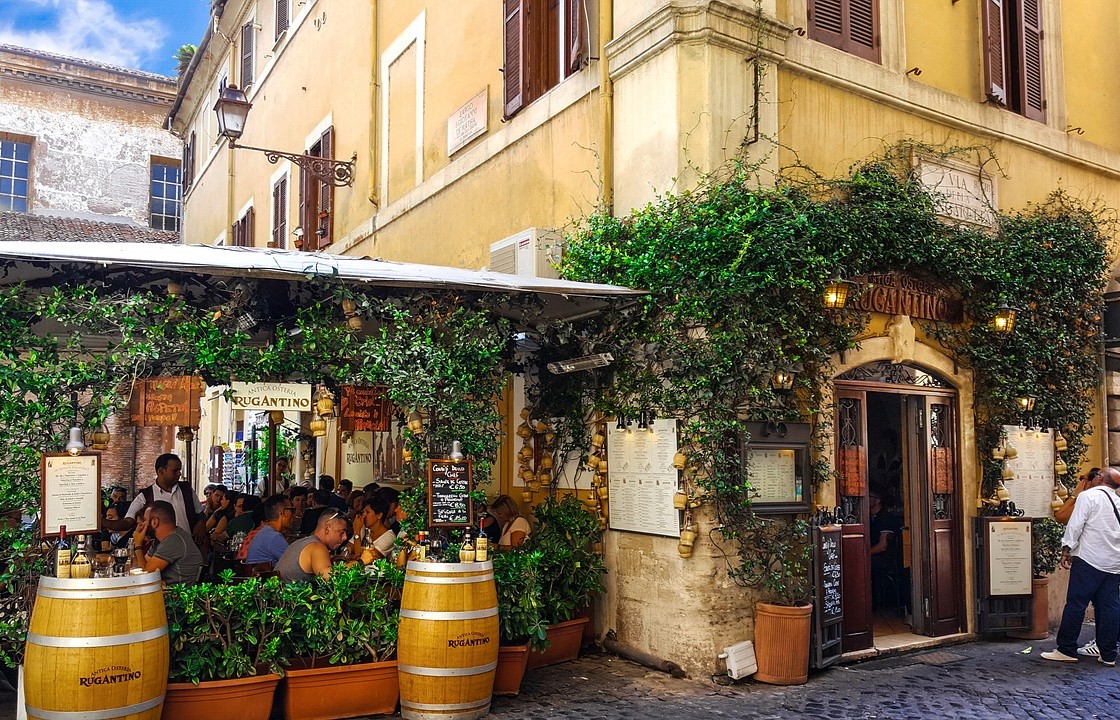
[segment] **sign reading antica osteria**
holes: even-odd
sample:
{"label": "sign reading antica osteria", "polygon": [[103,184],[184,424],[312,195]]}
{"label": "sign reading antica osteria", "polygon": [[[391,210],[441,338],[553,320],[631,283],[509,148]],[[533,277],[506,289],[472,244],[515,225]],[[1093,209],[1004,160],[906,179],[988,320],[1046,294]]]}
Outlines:
{"label": "sign reading antica osteria", "polygon": [[863,286],[852,302],[853,306],[859,309],[891,315],[900,315],[952,323],[960,323],[964,320],[963,304],[960,299],[950,294],[946,288],[905,273],[894,272],[867,276],[855,281]]}
{"label": "sign reading antica osteria", "polygon": [[232,402],[235,409],[264,411],[279,410],[306,412],[311,410],[312,389],[310,384],[296,383],[251,383],[233,382],[232,387]]}

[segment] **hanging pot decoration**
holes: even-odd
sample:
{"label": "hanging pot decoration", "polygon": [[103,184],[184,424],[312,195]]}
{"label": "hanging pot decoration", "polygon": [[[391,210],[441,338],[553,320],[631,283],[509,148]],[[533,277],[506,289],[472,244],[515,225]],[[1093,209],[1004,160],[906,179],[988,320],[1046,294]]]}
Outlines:
{"label": "hanging pot decoration", "polygon": [[1006,467],[1004,467],[1002,471],[1001,476],[1003,480],[1011,480],[1015,478],[1015,473],[1013,469]]}
{"label": "hanging pot decoration", "polygon": [[1001,460],[1005,458],[1005,450],[1002,445],[998,445],[992,448],[992,458],[996,460]]}
{"label": "hanging pot decoration", "polygon": [[89,445],[91,450],[106,450],[110,441],[110,433],[103,427],[98,430],[91,432],[89,436]]}
{"label": "hanging pot decoration", "polygon": [[188,426],[181,426],[176,435],[177,439],[183,442],[192,442],[195,438],[194,429]]}
{"label": "hanging pot decoration", "polygon": [[326,419],[333,417],[335,413],[334,396],[330,389],[323,385],[319,385],[317,390],[315,403],[318,414],[321,418]]}
{"label": "hanging pot decoration", "polygon": [[313,437],[324,437],[326,434],[327,422],[320,419],[316,419],[309,422],[309,427]]}
{"label": "hanging pot decoration", "polygon": [[591,442],[591,446],[595,448],[600,448],[604,445],[606,438],[602,433],[596,432],[592,437]]}
{"label": "hanging pot decoration", "polygon": [[405,446],[402,450],[402,458],[404,462],[411,462],[413,458],[413,451],[409,447]]}
{"label": "hanging pot decoration", "polygon": [[407,425],[409,430],[414,434],[422,434],[424,431],[424,423],[422,415],[417,410],[413,410],[408,416]]}
{"label": "hanging pot decoration", "polygon": [[604,485],[600,485],[597,489],[597,493],[600,499],[606,500],[609,495],[609,490],[608,486]]}
{"label": "hanging pot decoration", "polygon": [[1004,449],[1005,452],[1004,459],[1008,460],[1012,460],[1017,458],[1018,452],[1017,448],[1013,445],[1007,444]]}
{"label": "hanging pot decoration", "polygon": [[553,465],[553,460],[551,454],[546,454],[541,458],[540,463],[540,468],[544,470],[552,469]]}
{"label": "hanging pot decoration", "polygon": [[531,426],[526,422],[522,422],[518,427],[516,433],[518,436],[524,439],[532,438],[533,432]]}
{"label": "hanging pot decoration", "polygon": [[269,411],[269,419],[273,425],[279,425],[283,423],[285,415],[283,411],[277,410]]}
{"label": "hanging pot decoration", "polygon": [[1068,472],[1068,466],[1064,460],[1059,456],[1055,462],[1055,470],[1056,474],[1061,475],[1066,475]]}
{"label": "hanging pot decoration", "polygon": [[687,456],[682,452],[679,451],[674,454],[672,462],[673,467],[678,470],[683,470],[687,464]]}
{"label": "hanging pot decoration", "polygon": [[1058,483],[1055,488],[1055,493],[1058,498],[1064,501],[1069,498],[1069,491],[1067,487],[1062,483]]}
{"label": "hanging pot decoration", "polygon": [[534,493],[529,490],[522,492],[522,498],[523,502],[527,503],[531,503],[534,499]]}
{"label": "hanging pot decoration", "polygon": [[1001,481],[996,489],[995,497],[1001,502],[1004,502],[1010,500],[1010,494],[1005,485]]}
{"label": "hanging pot decoration", "polygon": [[1055,432],[1054,443],[1055,450],[1060,452],[1068,450],[1068,442],[1059,430]]}

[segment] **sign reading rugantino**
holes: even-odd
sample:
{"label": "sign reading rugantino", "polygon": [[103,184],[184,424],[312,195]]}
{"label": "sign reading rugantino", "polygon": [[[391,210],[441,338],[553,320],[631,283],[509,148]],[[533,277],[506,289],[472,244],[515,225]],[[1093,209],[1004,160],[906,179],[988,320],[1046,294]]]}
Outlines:
{"label": "sign reading rugantino", "polygon": [[134,383],[129,405],[130,422],[137,427],[178,426],[197,427],[200,423],[200,400],[205,385],[201,378],[193,376],[174,376],[141,379]]}
{"label": "sign reading rugantino", "polygon": [[312,388],[310,384],[294,383],[251,383],[233,382],[232,386],[233,394],[231,399],[235,410],[246,410],[269,411],[273,410],[307,412],[311,410]]}
{"label": "sign reading rugantino", "polygon": [[964,320],[963,304],[961,300],[950,295],[945,288],[905,273],[894,272],[874,275],[855,280],[864,287],[851,304],[858,309],[892,315],[900,315],[958,324]]}

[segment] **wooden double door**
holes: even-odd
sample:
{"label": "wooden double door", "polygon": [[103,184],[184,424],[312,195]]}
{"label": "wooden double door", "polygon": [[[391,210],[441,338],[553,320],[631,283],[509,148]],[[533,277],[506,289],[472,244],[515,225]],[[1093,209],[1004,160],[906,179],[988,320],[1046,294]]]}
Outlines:
{"label": "wooden double door", "polygon": [[[838,380],[836,384],[837,411],[836,425],[838,497],[843,524],[842,543],[843,652],[871,648],[874,640],[874,601],[879,599],[879,611],[911,615],[911,632],[932,637],[960,632],[965,623],[963,599],[962,514],[960,479],[959,426],[955,391],[942,380],[943,387],[924,387]],[[873,493],[882,499],[883,513],[892,513],[896,536],[889,571],[871,561],[872,521],[868,497]],[[882,598],[892,590],[896,595],[885,609]],[[931,378],[920,371],[916,376]]]}

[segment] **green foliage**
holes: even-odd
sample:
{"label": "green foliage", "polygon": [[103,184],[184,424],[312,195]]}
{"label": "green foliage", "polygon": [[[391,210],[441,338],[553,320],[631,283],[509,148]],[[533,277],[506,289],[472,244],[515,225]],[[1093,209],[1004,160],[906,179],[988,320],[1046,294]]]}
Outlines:
{"label": "green foliage", "polygon": [[1042,577],[1052,574],[1057,568],[1062,556],[1062,539],[1065,527],[1060,523],[1051,518],[1040,518],[1032,520],[1032,573],[1034,577]]}
{"label": "green foliage", "polygon": [[[1070,444],[1064,460],[1075,467],[1084,457],[1092,394],[1099,380],[1099,326],[1108,253],[1103,214],[1057,193],[1042,205],[1001,217],[993,233],[945,223],[936,216],[936,198],[921,185],[912,161],[912,148],[904,147],[882,159],[856,167],[846,179],[783,178],[776,187],[759,187],[751,168],[737,165],[707,179],[696,190],[662,197],[624,218],[595,213],[569,236],[560,271],[568,279],[620,284],[649,290],[649,296],[581,326],[546,328],[546,341],[572,355],[609,351],[615,358],[608,381],[595,372],[535,378],[541,405],[566,411],[568,426],[584,424],[589,408],[608,417],[648,410],[681,423],[681,448],[689,456],[691,493],[713,504],[719,537],[730,543],[731,577],[787,599],[803,595],[795,579],[804,569],[801,525],[784,526],[756,515],[751,507],[750,468],[742,467],[740,446],[748,441],[746,421],[809,420],[814,426],[813,486],[832,480],[823,451],[833,411],[822,394],[833,378],[832,356],[854,347],[869,318],[850,304],[840,312],[821,308],[822,290],[834,274],[852,278],[899,270],[948,288],[963,299],[966,323],[915,322],[962,366],[973,369],[977,446],[987,492],[994,488],[1000,466],[989,459],[1002,425],[1024,423],[1013,399],[1026,395],[1039,398],[1035,415],[1062,431]],[[988,322],[1003,300],[1020,309],[1015,331],[1009,338],[994,332]],[[768,382],[776,370],[798,368],[793,394],[776,393]]]}
{"label": "green foliage", "polygon": [[496,552],[493,556],[494,575],[497,589],[500,632],[500,642],[504,645],[518,645],[528,642],[533,649],[544,650],[548,643],[546,631],[548,623],[542,617],[542,603],[541,552],[526,550],[521,547]]}
{"label": "green foliage", "polygon": [[600,521],[585,509],[583,505],[576,497],[570,495],[560,499],[551,496],[534,509],[537,525],[523,546],[524,552],[539,554],[540,575],[543,583],[541,589],[541,616],[548,625],[571,620],[576,611],[589,605],[597,593],[603,590],[602,576],[606,571],[601,557],[592,551],[592,546],[601,538]]}
{"label": "green foliage", "polygon": [[220,582],[169,586],[165,592],[170,640],[170,680],[178,682],[194,682],[240,678],[254,675],[266,668],[271,672],[280,672],[285,658],[283,637],[301,630],[292,623],[292,616],[284,602],[284,587],[278,578],[233,581],[232,571],[226,571]]}
{"label": "green foliage", "polygon": [[[252,469],[251,477],[264,478],[269,476],[268,452],[269,438],[271,431],[268,427],[260,427],[256,433],[256,448],[247,443],[244,455],[246,467]],[[276,440],[276,456],[278,460],[284,458],[293,459],[297,449],[299,438],[296,430],[280,425]]]}
{"label": "green foliage", "polygon": [[286,586],[285,605],[297,630],[287,638],[289,656],[307,658],[314,664],[323,658],[331,665],[348,665],[389,660],[396,651],[400,595],[404,582],[404,572],[385,560],[378,560],[368,569],[359,565],[333,567],[329,579],[315,578],[310,583],[290,583]]}

